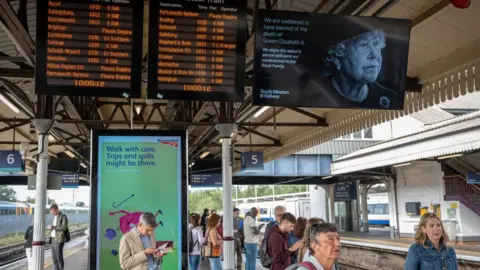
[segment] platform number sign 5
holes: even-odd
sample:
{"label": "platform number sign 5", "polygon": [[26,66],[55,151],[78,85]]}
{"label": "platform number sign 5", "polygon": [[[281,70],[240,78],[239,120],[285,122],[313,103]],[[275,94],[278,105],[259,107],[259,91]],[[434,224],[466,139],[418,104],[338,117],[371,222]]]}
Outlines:
{"label": "platform number sign 5", "polygon": [[263,170],[263,152],[243,152],[241,156],[241,166],[242,170]]}
{"label": "platform number sign 5", "polygon": [[0,151],[0,170],[5,171],[11,171],[15,172],[22,171],[24,167],[23,166],[23,160],[19,151]]}

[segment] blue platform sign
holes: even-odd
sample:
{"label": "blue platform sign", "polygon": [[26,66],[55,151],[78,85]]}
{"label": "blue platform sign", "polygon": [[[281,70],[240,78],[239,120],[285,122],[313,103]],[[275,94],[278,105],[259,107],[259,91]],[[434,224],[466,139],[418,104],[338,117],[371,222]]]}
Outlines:
{"label": "blue platform sign", "polygon": [[190,184],[192,188],[196,187],[200,188],[201,187],[222,187],[222,175],[219,173],[212,173],[210,174],[194,174],[190,176]]}
{"label": "blue platform sign", "polygon": [[473,172],[469,171],[467,174],[467,183],[470,184],[480,184],[480,172]]}
{"label": "blue platform sign", "polygon": [[263,152],[243,152],[241,155],[241,169],[244,171],[261,171],[264,169],[264,165]]}
{"label": "blue platform sign", "polygon": [[21,155],[19,151],[0,151],[0,171],[11,172],[17,172],[24,171],[24,162]]}
{"label": "blue platform sign", "polygon": [[77,174],[62,174],[61,179],[62,182],[61,185],[62,188],[78,188],[79,186],[79,175]]}
{"label": "blue platform sign", "polygon": [[334,200],[337,201],[349,201],[357,199],[357,193],[356,186],[355,182],[343,182],[339,183],[334,184]]}

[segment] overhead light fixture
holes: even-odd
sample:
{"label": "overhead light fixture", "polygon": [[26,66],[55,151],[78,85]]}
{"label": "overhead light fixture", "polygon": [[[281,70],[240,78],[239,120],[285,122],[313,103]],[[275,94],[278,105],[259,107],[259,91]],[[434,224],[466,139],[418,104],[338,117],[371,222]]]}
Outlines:
{"label": "overhead light fixture", "polygon": [[405,163],[403,163],[392,166],[394,167],[401,167],[406,166],[412,164],[409,162]]}
{"label": "overhead light fixture", "polygon": [[445,159],[452,158],[461,156],[464,154],[454,154],[450,155],[447,155],[439,157],[436,158],[440,160]]}
{"label": "overhead light fixture", "polygon": [[55,141],[55,138],[51,135],[49,135],[48,139],[49,137],[49,141]]}
{"label": "overhead light fixture", "polygon": [[206,151],[200,155],[201,160],[202,159],[209,155],[211,153],[208,151]]}
{"label": "overhead light fixture", "polygon": [[331,175],[330,176],[326,176],[321,179],[329,179],[334,177]]}
{"label": "overhead light fixture", "polygon": [[269,106],[265,106],[262,108],[254,114],[254,118],[257,118],[271,107]]}
{"label": "overhead light fixture", "polygon": [[83,168],[87,168],[87,165],[82,162],[80,164]]}
{"label": "overhead light fixture", "polygon": [[235,134],[233,131],[231,134],[231,136],[232,138]]}
{"label": "overhead light fixture", "polygon": [[219,141],[220,145],[223,141],[222,138],[220,138]]}
{"label": "overhead light fixture", "polygon": [[75,158],[75,156],[70,150],[67,150],[63,152],[69,156],[69,157],[74,158]]}
{"label": "overhead light fixture", "polygon": [[12,103],[2,94],[0,92],[0,100],[6,105],[13,111],[18,114],[19,113],[19,109]]}
{"label": "overhead light fixture", "polygon": [[135,106],[135,110],[138,116],[139,114],[140,116],[141,107],[142,106]]}

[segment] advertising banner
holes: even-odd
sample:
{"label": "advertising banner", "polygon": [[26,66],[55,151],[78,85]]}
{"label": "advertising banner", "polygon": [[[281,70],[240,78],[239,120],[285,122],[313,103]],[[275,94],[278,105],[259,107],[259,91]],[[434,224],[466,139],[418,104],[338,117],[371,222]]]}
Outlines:
{"label": "advertising banner", "polygon": [[253,105],[262,105],[288,107],[348,108],[399,110],[403,108],[411,24],[409,20],[382,18],[344,16],[325,14],[300,12],[259,10],[256,27],[253,91]]}
{"label": "advertising banner", "polygon": [[185,269],[182,265],[182,256],[186,256],[186,240],[182,235],[182,231],[186,230],[186,185],[185,132],[171,132],[157,131],[153,132],[139,131],[101,131],[93,133],[92,147],[95,167],[92,171],[92,202],[90,264],[90,269],[105,270],[120,270],[120,250],[119,246],[121,238],[137,226],[141,215],[146,212],[154,214],[157,222],[154,232],[156,246],[150,248],[158,248],[166,245],[170,252],[165,254],[161,263],[161,269]]}

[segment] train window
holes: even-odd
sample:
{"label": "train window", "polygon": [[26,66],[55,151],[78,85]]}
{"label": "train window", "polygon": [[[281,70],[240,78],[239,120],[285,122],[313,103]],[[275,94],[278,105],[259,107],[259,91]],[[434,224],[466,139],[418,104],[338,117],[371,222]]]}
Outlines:
{"label": "train window", "polygon": [[268,214],[268,209],[266,208],[260,208],[260,214],[264,215]]}
{"label": "train window", "polygon": [[369,214],[373,214],[374,209],[374,205],[368,205],[368,212]]}
{"label": "train window", "polygon": [[387,204],[385,204],[385,214],[389,214],[389,205]]}
{"label": "train window", "polygon": [[375,204],[374,213],[375,214],[384,214],[385,205],[383,204],[377,204],[376,206]]}

